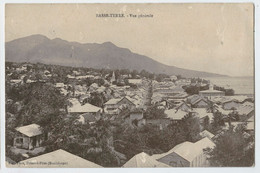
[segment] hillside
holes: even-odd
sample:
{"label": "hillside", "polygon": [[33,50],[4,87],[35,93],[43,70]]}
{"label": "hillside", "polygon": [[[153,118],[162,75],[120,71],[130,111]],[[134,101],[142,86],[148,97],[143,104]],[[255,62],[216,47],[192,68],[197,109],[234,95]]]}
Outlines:
{"label": "hillside", "polygon": [[44,36],[40,35],[33,35],[26,37],[17,39],[6,43],[6,48],[5,53],[6,57],[6,61],[17,62],[30,62],[34,63],[39,62],[47,64],[52,64],[69,66],[86,67],[96,68],[119,69],[125,69],[136,70],[140,71],[144,69],[150,72],[157,73],[163,73],[171,75],[177,75],[179,74],[186,77],[205,77],[224,76],[222,75],[205,72],[191,70],[179,68],[178,67],[165,65],[154,60],[146,56],[131,52],[129,49],[117,47],[117,46],[110,42],[106,42],[102,44],[90,43],[83,44],[75,42],[69,42],[58,38],[54,39],[50,39]]}

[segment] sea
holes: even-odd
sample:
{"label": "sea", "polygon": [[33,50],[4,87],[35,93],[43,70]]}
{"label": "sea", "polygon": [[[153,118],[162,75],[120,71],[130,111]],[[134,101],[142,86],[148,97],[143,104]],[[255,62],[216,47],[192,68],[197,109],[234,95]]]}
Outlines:
{"label": "sea", "polygon": [[203,79],[209,80],[213,84],[228,89],[230,88],[234,90],[236,96],[237,95],[243,95],[254,96],[254,77],[208,77]]}

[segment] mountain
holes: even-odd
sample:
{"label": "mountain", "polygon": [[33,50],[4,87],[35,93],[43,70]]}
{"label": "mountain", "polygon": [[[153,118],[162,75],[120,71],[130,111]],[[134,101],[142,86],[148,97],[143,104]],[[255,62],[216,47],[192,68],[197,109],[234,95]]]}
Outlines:
{"label": "mountain", "polygon": [[58,38],[54,39],[50,39],[44,36],[40,35],[34,35],[26,37],[17,39],[6,43],[5,48],[6,61],[17,62],[29,62],[34,63],[38,62],[48,64],[52,64],[68,66],[88,67],[97,68],[120,69],[125,69],[136,70],[140,71],[144,69],[144,70],[155,73],[163,73],[171,75],[177,75],[179,74],[186,77],[207,77],[224,76],[217,74],[211,73],[184,69],[173,66],[169,66],[158,62],[146,56],[137,54],[130,51],[129,49],[117,47],[117,46],[110,42],[106,42],[102,44],[90,43],[83,44],[75,42],[69,42]]}

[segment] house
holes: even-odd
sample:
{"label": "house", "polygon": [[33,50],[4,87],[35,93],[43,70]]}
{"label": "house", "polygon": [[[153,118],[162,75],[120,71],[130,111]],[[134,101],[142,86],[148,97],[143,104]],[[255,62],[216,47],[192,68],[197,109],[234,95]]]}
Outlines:
{"label": "house", "polygon": [[136,106],[133,102],[132,99],[127,96],[122,98],[116,99],[111,99],[104,104],[105,106],[104,111],[106,112],[104,113],[111,114],[119,114],[120,110],[124,108],[129,108],[127,109],[131,110],[133,109],[137,107]]}
{"label": "house", "polygon": [[206,130],[205,130],[201,132],[200,131],[200,135],[202,138],[209,137],[207,138],[212,139],[215,135]]}
{"label": "house", "polygon": [[19,79],[14,79],[10,80],[11,85],[16,85],[24,83],[23,82],[23,80]]}
{"label": "house", "polygon": [[186,99],[187,103],[188,103],[193,107],[208,107],[208,102],[210,101],[206,98],[200,95],[195,94],[195,95],[190,96]]}
{"label": "house", "polygon": [[168,118],[170,119],[175,123],[182,120],[182,119],[189,113],[180,109],[168,109],[170,110],[165,110],[165,113],[167,117]]}
{"label": "house", "polygon": [[173,75],[169,77],[171,78],[170,79],[174,81],[178,79],[177,76]]}
{"label": "house", "polygon": [[16,132],[13,145],[14,145],[14,147],[30,150],[41,146],[42,143],[47,137],[43,132],[40,126],[36,124],[32,124],[24,126],[15,128]]}
{"label": "house", "polygon": [[209,112],[208,112],[206,108],[193,108],[191,112],[196,116],[201,119],[201,120],[206,118],[207,116],[209,119],[211,123],[213,120],[213,113]]}
{"label": "house", "polygon": [[182,92],[178,93],[172,96],[171,99],[176,100],[183,100],[187,98],[188,96],[189,95],[185,92]]}
{"label": "house", "polygon": [[130,120],[133,120],[131,121],[135,120],[139,120],[143,119],[143,111],[140,109],[137,109],[130,111]]}
{"label": "house", "polygon": [[56,168],[102,168],[101,166],[94,163],[90,161],[84,159],[80,157],[70,153],[64,150],[60,149],[45,154],[27,159],[19,162],[18,166],[21,167],[28,167],[33,168],[46,167],[51,168],[49,167]]}
{"label": "house", "polygon": [[94,76],[92,75],[87,75],[83,76],[77,76],[76,78],[77,80],[88,79],[94,79]]}
{"label": "house", "polygon": [[252,122],[247,122],[247,123],[245,131],[249,134],[250,134],[254,135],[254,131],[255,127],[254,128],[255,124],[254,121],[250,121]]}
{"label": "house", "polygon": [[203,149],[210,148],[215,148],[215,144],[208,138],[206,137],[194,143],[190,142],[187,141],[177,145],[174,148],[167,152],[162,154],[156,154],[151,157],[155,158],[158,161],[173,167],[204,167],[209,166],[209,161],[208,163],[207,157],[204,153]]}
{"label": "house", "polygon": [[191,106],[194,108],[207,108],[209,105],[209,101],[207,99],[203,98],[200,98],[198,99],[193,102],[191,102]]}
{"label": "house", "polygon": [[99,87],[97,83],[92,83],[89,87],[88,91],[93,92],[95,92]]}
{"label": "house", "polygon": [[215,96],[223,96],[226,94],[222,91],[214,90],[213,88],[213,84],[212,86],[211,84],[209,90],[207,90],[199,91],[199,95],[203,96],[204,97],[210,97],[208,98]]}
{"label": "house", "polygon": [[141,85],[142,83],[142,79],[128,79],[128,81],[130,84]]}
{"label": "house", "polygon": [[73,76],[68,74],[67,77],[69,79],[75,79],[75,76]]}
{"label": "house", "polygon": [[127,116],[125,120],[127,120],[125,121],[131,124],[129,125],[134,125],[138,127],[142,126],[146,124],[146,120],[144,118],[143,114],[143,110],[139,109],[135,109],[131,111],[130,112],[129,116]]}
{"label": "house", "polygon": [[222,104],[223,109],[226,110],[231,110],[233,108],[238,108],[240,104],[238,101],[239,100],[232,99],[230,100],[224,101]]}
{"label": "house", "polygon": [[189,84],[191,84],[191,80],[189,79],[180,79],[176,81],[175,84],[179,86],[191,85]]}
{"label": "house", "polygon": [[65,87],[64,83],[56,83],[55,87],[58,88],[64,88]]}
{"label": "house", "polygon": [[182,103],[178,105],[175,109],[177,110],[181,110],[186,112],[190,112],[192,110],[191,106],[186,103],[187,102],[182,102]]}
{"label": "house", "polygon": [[163,167],[169,167],[169,166],[163,163],[159,162],[155,159],[147,154],[143,152],[141,153],[140,153],[134,156],[121,167],[126,168],[146,168]]}
{"label": "house", "polygon": [[240,122],[241,121],[244,121],[255,115],[255,113],[254,106],[248,105],[241,105],[234,111],[236,111],[239,117]]}
{"label": "house", "polygon": [[228,115],[232,112],[234,111],[232,110],[225,110],[220,106],[215,104],[215,107],[214,112],[218,112],[217,111],[221,113],[223,115],[227,116]]}
{"label": "house", "polygon": [[92,105],[88,103],[87,103],[83,105],[79,104],[75,104],[68,108],[68,113],[71,115],[78,115],[79,117],[78,121],[84,124],[85,123],[92,123],[97,121],[101,119],[102,108]]}

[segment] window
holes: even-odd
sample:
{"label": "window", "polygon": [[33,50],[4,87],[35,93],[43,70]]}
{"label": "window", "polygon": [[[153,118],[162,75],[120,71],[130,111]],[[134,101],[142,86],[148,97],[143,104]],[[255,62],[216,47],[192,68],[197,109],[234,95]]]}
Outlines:
{"label": "window", "polygon": [[23,138],[16,138],[16,143],[21,144],[23,143]]}

